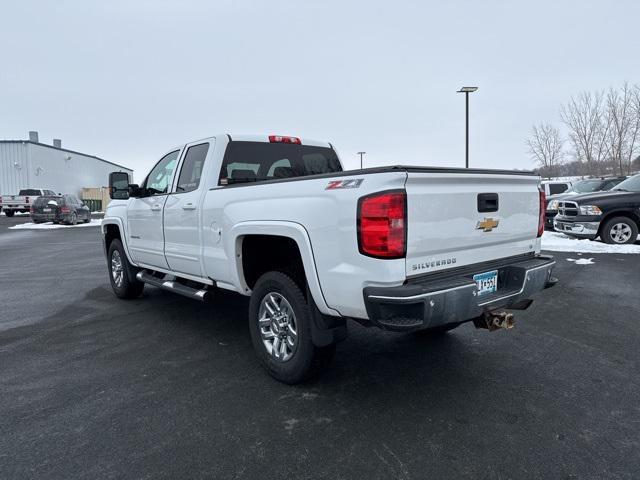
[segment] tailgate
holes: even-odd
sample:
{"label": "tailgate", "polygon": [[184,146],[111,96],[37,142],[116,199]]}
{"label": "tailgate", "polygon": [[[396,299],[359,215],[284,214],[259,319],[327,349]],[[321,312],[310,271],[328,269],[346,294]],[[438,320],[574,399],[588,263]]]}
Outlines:
{"label": "tailgate", "polygon": [[[409,171],[406,184],[407,200],[407,244],[406,269],[407,277],[530,253],[540,249],[537,237],[539,214],[539,176],[516,174],[423,172]],[[497,210],[494,203],[497,198]]]}
{"label": "tailgate", "polygon": [[25,204],[26,203],[25,198],[26,197],[22,196],[4,195],[6,196],[2,196],[2,205],[6,207],[12,206],[21,206]]}

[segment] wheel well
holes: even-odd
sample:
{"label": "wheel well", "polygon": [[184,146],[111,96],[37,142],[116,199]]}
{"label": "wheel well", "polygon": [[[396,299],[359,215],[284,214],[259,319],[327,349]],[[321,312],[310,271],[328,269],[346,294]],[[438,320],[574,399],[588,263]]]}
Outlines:
{"label": "wheel well", "polygon": [[278,271],[288,274],[300,286],[302,291],[306,292],[305,283],[306,279],[300,251],[296,242],[289,237],[270,235],[248,235],[243,237],[242,244],[242,266],[244,278],[248,287],[253,289],[259,277],[268,271]]}
{"label": "wheel well", "polygon": [[115,239],[121,239],[120,231],[118,226],[113,224],[106,225],[105,240],[105,248],[108,253],[111,242]]}
{"label": "wheel well", "polygon": [[640,231],[640,217],[634,211],[628,210],[629,211],[624,210],[622,211],[616,211],[609,213],[604,217],[600,220],[599,234],[601,234],[605,224],[612,218],[617,217],[626,217],[634,221]]}

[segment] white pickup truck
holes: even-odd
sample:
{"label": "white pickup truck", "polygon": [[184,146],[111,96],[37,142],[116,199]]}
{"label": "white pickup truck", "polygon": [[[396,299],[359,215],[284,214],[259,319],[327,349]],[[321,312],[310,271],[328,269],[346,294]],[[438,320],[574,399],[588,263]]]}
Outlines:
{"label": "white pickup truck", "polygon": [[18,195],[4,195],[0,197],[0,211],[4,212],[6,216],[11,217],[16,213],[25,213],[29,212],[34,200],[39,196],[50,195],[57,195],[52,190],[33,188],[28,189],[23,189],[19,191]]}
{"label": "white pickup truck", "polygon": [[139,187],[131,184],[126,172],[110,174],[111,201],[101,226],[111,285],[118,298],[137,298],[147,284],[207,302],[222,288],[250,297],[249,326],[255,350],[269,373],[280,381],[296,384],[330,361],[337,342],[346,337],[346,319],[392,331],[446,331],[468,321],[488,330],[511,327],[512,315],[504,310],[528,308],[530,296],[554,284],[553,258],[539,254],[545,216],[545,198],[538,177],[528,172],[400,166],[344,171],[330,143],[283,136],[219,135],[173,148],[162,157]]}

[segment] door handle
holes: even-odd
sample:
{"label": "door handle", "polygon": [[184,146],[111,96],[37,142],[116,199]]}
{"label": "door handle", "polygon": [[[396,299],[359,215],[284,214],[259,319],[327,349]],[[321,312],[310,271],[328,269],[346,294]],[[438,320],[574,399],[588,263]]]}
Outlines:
{"label": "door handle", "polygon": [[154,211],[159,211],[161,210],[161,206],[158,204],[154,204],[151,206],[151,210]]}
{"label": "door handle", "polygon": [[195,205],[191,203],[186,203],[188,204],[184,204],[182,207],[183,210],[195,210],[196,208],[196,206]]}

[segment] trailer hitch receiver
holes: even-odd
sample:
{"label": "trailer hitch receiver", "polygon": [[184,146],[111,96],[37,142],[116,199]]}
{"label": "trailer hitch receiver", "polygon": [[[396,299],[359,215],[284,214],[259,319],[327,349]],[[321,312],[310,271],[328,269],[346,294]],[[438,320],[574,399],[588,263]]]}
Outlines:
{"label": "trailer hitch receiver", "polygon": [[482,328],[491,331],[502,329],[508,330],[514,327],[514,318],[513,313],[502,311],[487,311],[473,320],[474,326],[477,328]]}

